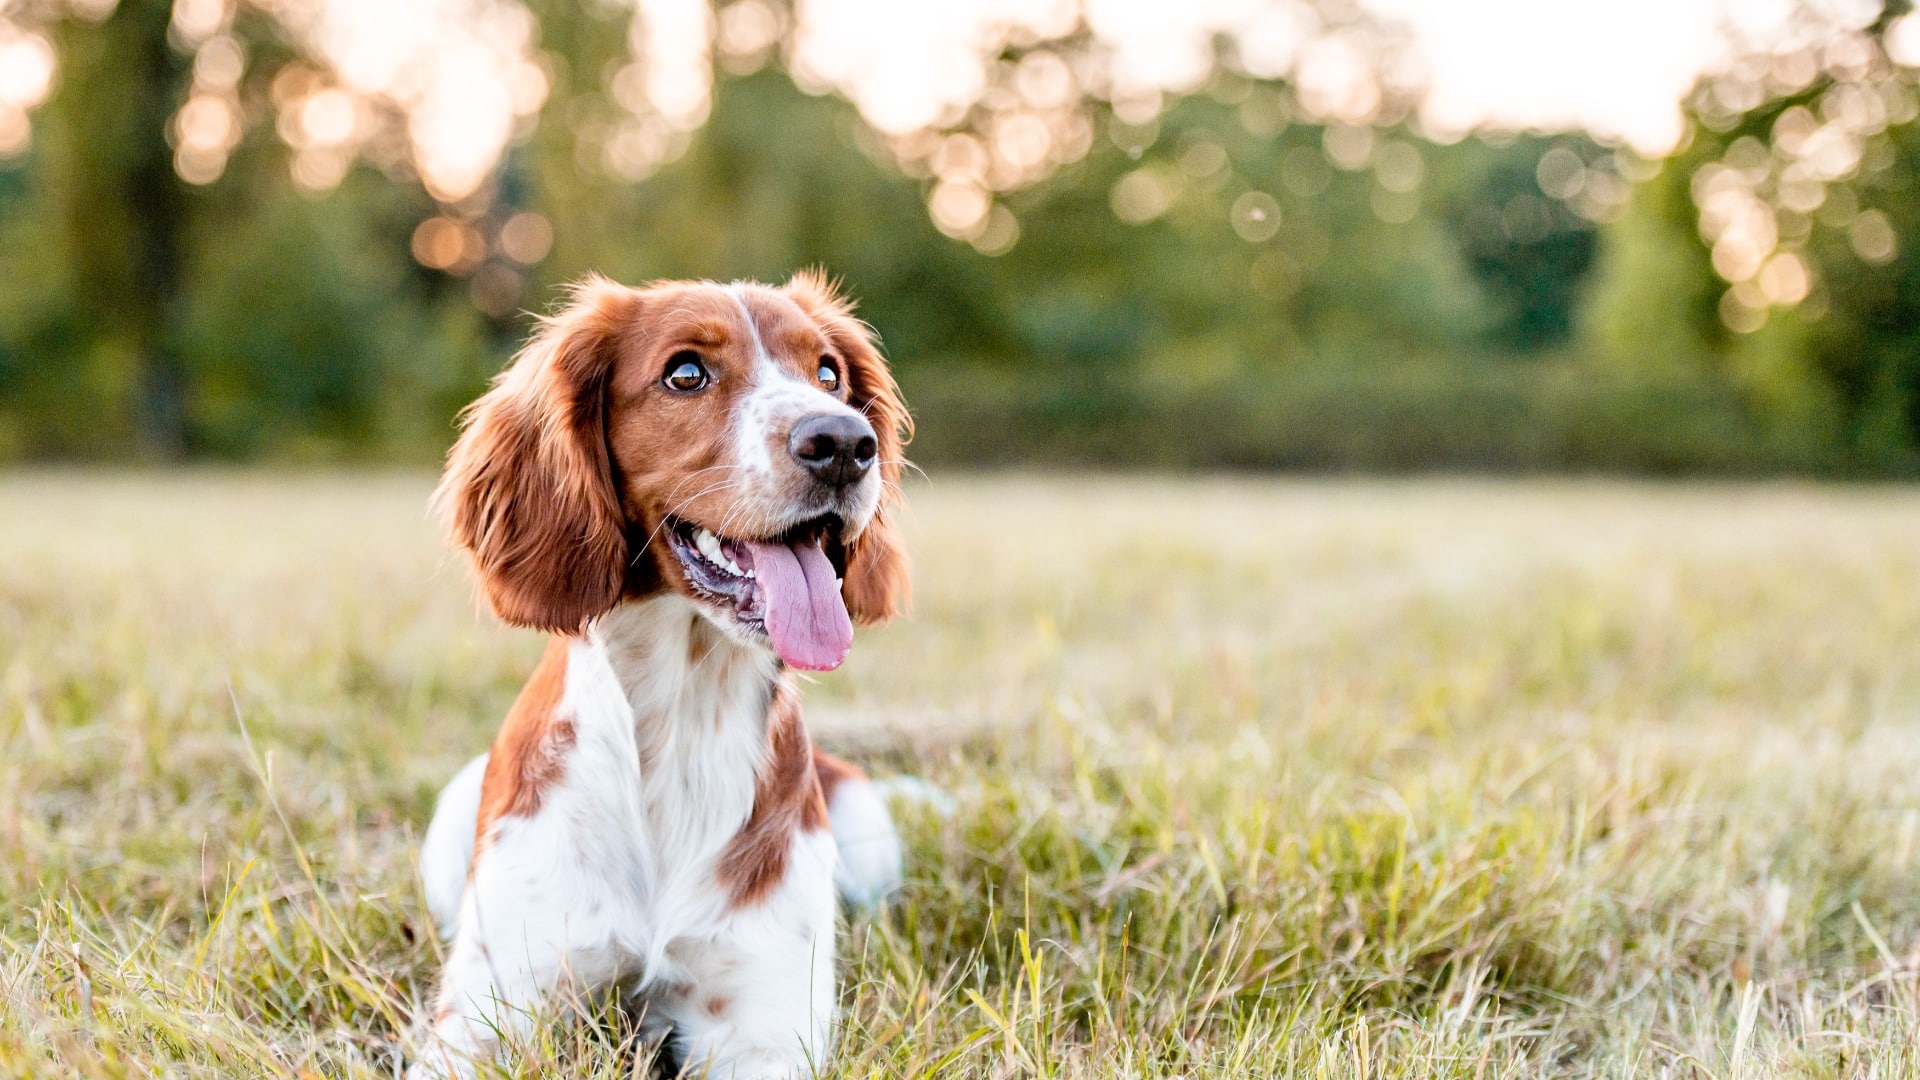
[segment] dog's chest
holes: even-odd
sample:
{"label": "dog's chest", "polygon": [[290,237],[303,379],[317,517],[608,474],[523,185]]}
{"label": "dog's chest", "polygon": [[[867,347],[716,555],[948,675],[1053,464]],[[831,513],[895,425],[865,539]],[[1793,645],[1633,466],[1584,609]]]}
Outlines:
{"label": "dog's chest", "polygon": [[624,935],[638,951],[658,957],[669,941],[708,934],[730,915],[726,892],[716,877],[719,861],[753,813],[758,779],[767,755],[767,714],[774,672],[764,664],[734,655],[731,641],[710,645],[662,631],[679,627],[679,620],[640,620],[576,645],[581,654],[571,668],[568,692],[577,710],[580,734],[568,780],[573,824],[609,857],[602,868],[627,904]]}

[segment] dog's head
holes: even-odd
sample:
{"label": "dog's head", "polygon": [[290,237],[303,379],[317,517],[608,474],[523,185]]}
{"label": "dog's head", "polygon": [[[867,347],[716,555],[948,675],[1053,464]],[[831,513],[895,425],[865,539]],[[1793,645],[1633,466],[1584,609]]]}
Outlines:
{"label": "dog's head", "polygon": [[851,646],[851,622],[884,620],[906,604],[909,577],[895,522],[908,417],[873,335],[823,277],[809,272],[777,288],[755,284],[667,283],[634,290],[596,277],[578,286],[486,393],[467,410],[435,500],[446,510],[454,542],[470,554],[489,606],[506,622],[573,634],[623,600],[670,590],[687,596],[712,621],[738,640],[769,644],[793,667],[820,671],[838,666]]}

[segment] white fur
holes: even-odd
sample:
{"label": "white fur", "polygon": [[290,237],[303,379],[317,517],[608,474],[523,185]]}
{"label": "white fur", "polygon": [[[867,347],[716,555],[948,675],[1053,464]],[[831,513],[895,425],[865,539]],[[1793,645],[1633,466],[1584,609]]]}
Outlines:
{"label": "white fur", "polygon": [[487,755],[483,753],[466,764],[444,788],[437,802],[434,816],[422,841],[419,869],[428,908],[443,936],[452,936],[473,853],[475,828]]}
{"label": "white fur", "polygon": [[[731,426],[734,440],[733,455],[743,478],[772,479],[776,472],[776,463],[786,463],[785,436],[802,417],[825,413],[860,416],[859,411],[809,381],[797,377],[774,360],[765,347],[742,292],[745,287],[737,283],[727,289],[739,307],[755,348],[750,389],[740,397]],[[844,515],[847,539],[855,538],[866,528],[880,500],[883,485],[880,469],[874,469],[849,492],[852,504]],[[767,492],[758,497],[767,504],[760,508],[765,517],[778,517],[790,509],[770,484],[744,484],[738,497],[751,503],[756,488]]]}
{"label": "white fur", "polygon": [[[460,838],[471,848],[482,764],[469,763],[443,793],[420,860],[434,917],[454,924],[435,1017],[412,1077],[471,1075],[473,1065],[499,1051],[499,1035],[523,1035],[535,1015],[577,993],[623,985],[655,1021],[671,1025],[682,1060],[716,1078],[798,1077],[826,1061],[834,1006],[835,838],[823,832],[797,834],[781,881],[764,901],[736,909],[714,875],[718,859],[752,813],[757,774],[764,760],[769,694],[782,675],[768,651],[716,635],[691,601],[671,594],[616,608],[570,644],[559,716],[571,719],[576,736],[563,772],[531,816],[502,818],[469,867]],[[698,641],[712,644],[697,662],[687,658]],[[873,833],[869,807],[861,824]]]}
{"label": "white fur", "polygon": [[873,782],[863,779],[847,779],[837,785],[829,802],[831,830],[840,858],[833,878],[840,896],[855,907],[874,906],[899,887],[902,879],[902,845],[882,794]]}

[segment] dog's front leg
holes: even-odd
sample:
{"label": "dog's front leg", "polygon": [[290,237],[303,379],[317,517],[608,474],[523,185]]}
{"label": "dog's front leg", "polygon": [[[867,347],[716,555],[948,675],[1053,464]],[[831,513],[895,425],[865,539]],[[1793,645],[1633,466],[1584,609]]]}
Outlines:
{"label": "dog's front leg", "polygon": [[520,828],[504,830],[475,862],[472,879],[463,896],[436,1003],[419,1055],[409,1074],[410,1080],[473,1076],[477,1067],[525,1034],[552,1008],[568,1004],[568,994],[602,988],[620,977],[624,952],[615,946],[615,906],[598,876],[585,873],[578,852],[535,822],[522,822]]}
{"label": "dog's front leg", "polygon": [[768,897],[733,911],[719,934],[709,939],[677,942],[668,949],[678,990],[659,1003],[673,1027],[676,1051],[688,1074],[720,1080],[765,1080],[810,1077],[827,1065],[837,1004],[834,968],[836,904],[832,876],[834,855],[831,835],[823,831],[797,835],[785,877]]}

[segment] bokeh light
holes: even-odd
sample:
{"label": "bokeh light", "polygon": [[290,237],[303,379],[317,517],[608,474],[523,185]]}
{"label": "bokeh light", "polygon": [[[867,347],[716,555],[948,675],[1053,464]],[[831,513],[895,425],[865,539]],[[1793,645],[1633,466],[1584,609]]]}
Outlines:
{"label": "bokeh light", "polygon": [[31,109],[45,99],[51,89],[55,72],[55,58],[51,44],[45,37],[31,33],[23,33],[11,27],[0,29],[0,101],[21,109]]}
{"label": "bokeh light", "polygon": [[1375,142],[1373,128],[1363,124],[1336,123],[1327,125],[1323,132],[1322,143],[1328,160],[1339,168],[1348,171],[1356,171],[1367,167],[1372,158]]}
{"label": "bokeh light", "polygon": [[444,216],[433,216],[417,225],[411,240],[411,250],[416,260],[424,266],[458,275],[471,272],[486,257],[485,239],[473,224]]}
{"label": "bokeh light", "polygon": [[[511,142],[528,133],[547,95],[550,81],[537,50],[535,20],[523,6],[503,0],[412,0],[402,5],[376,0],[253,0],[284,25],[314,65],[303,78],[275,80],[275,101],[282,117],[276,128],[293,151],[294,180],[312,191],[336,186],[356,158],[371,151],[378,164],[411,172],[438,199],[450,203],[472,196],[489,180]],[[382,135],[398,135],[399,154],[379,150]]]}
{"label": "bokeh light", "polygon": [[525,266],[535,265],[545,259],[553,245],[554,233],[551,223],[542,215],[532,212],[522,212],[512,216],[502,225],[499,236],[499,245],[503,254],[513,261]]}
{"label": "bokeh light", "polygon": [[1898,241],[1893,229],[1885,214],[1877,210],[1862,211],[1850,224],[1848,232],[1849,241],[1854,251],[1866,262],[1876,265],[1883,265],[1892,261],[1897,253]]}
{"label": "bokeh light", "polygon": [[998,256],[1010,251],[1020,237],[1020,228],[1017,218],[1006,206],[997,204],[991,207],[985,220],[969,241],[976,250],[985,255]]}
{"label": "bokeh light", "polygon": [[1175,192],[1172,183],[1158,170],[1150,166],[1129,172],[1116,181],[1110,192],[1110,204],[1113,212],[1121,221],[1137,225],[1149,222],[1163,215],[1172,205]]}
{"label": "bokeh light", "polygon": [[[1409,66],[1402,34],[1357,9],[1297,0],[1210,0],[1174,5],[1125,0],[998,0],[920,5],[878,0],[817,0],[799,7],[788,65],[804,87],[841,92],[858,107],[903,169],[937,180],[929,189],[929,210],[944,232],[971,236],[992,210],[970,193],[963,202],[952,185],[997,197],[1042,181],[1088,154],[1105,113],[1114,120],[1108,134],[1134,154],[1156,141],[1158,117],[1173,97],[1194,91],[1226,72],[1251,79],[1295,78],[1297,86],[1284,101],[1267,96],[1247,107],[1255,125],[1276,133],[1295,108],[1318,118],[1350,121],[1351,139],[1372,138],[1368,123],[1405,116],[1412,94],[1396,77]],[[1140,223],[1165,214],[1181,185],[1167,177],[1139,176],[1116,185],[1112,202],[1123,220]],[[1223,174],[1225,161],[1209,164],[1213,152],[1204,149],[1181,167],[1194,179]]]}
{"label": "bokeh light", "polygon": [[[1553,147],[1539,161],[1540,193],[1592,221],[1610,221],[1627,201],[1635,166],[1670,151],[1685,138],[1682,104],[1715,131],[1769,98],[1834,80],[1817,100],[1783,110],[1768,142],[1737,140],[1717,168],[1702,170],[1693,190],[1716,269],[1730,285],[1753,281],[1781,253],[1794,253],[1811,274],[1806,218],[1844,232],[1853,253],[1870,265],[1893,259],[1900,245],[1887,218],[1840,213],[1833,194],[1889,155],[1882,133],[1915,117],[1914,67],[1920,64],[1920,14],[1901,15],[1876,39],[1877,0],[1749,4],[1726,0],[1626,0],[1606,8],[1499,0],[1441,5],[1415,0],[960,0],[932,5],[879,0],[601,0],[606,11],[626,14],[625,58],[587,81],[606,108],[569,113],[582,167],[637,182],[680,155],[712,109],[715,69],[745,74],[777,60],[808,90],[843,94],[874,129],[869,141],[911,174],[927,178],[928,215],[944,233],[984,251],[1004,251],[1020,231],[1005,198],[1083,159],[1103,136],[1137,159],[1159,140],[1160,114],[1181,95],[1238,81],[1238,113],[1248,134],[1270,139],[1297,119],[1324,126],[1320,152],[1298,147],[1284,162],[1279,186],[1301,199],[1325,192],[1333,170],[1372,171],[1371,208],[1381,221],[1409,221],[1419,212],[1425,163],[1413,142],[1382,134],[1395,126],[1444,142],[1477,127],[1579,128],[1629,149],[1589,161],[1573,148]],[[324,194],[361,161],[420,184],[445,206],[484,211],[505,155],[532,132],[552,90],[556,63],[542,50],[536,17],[521,0],[172,0],[172,37],[193,56],[191,89],[169,127],[177,173],[192,184],[215,183],[261,113],[243,100],[249,56],[233,29],[242,7],[271,16],[299,56],[273,77],[271,127],[290,150],[289,169],[300,189]],[[53,91],[58,60],[47,36],[0,3],[0,158],[22,154],[31,143],[30,114]],[[1123,220],[1139,224],[1167,214],[1180,199],[1218,191],[1234,173],[1229,153],[1217,141],[1177,146],[1178,172],[1135,170],[1113,186],[1110,203]],[[1521,201],[1504,207],[1508,233],[1538,232],[1539,209]],[[111,12],[114,0],[69,0],[48,10],[96,20]],[[1581,49],[1542,47],[1575,39]]]}
{"label": "bokeh light", "polygon": [[1711,245],[1714,271],[1733,286],[1720,305],[1721,320],[1738,332],[1759,328],[1753,310],[1801,305],[1817,295],[1818,276],[1809,245],[1817,228],[1835,229],[1861,263],[1877,267],[1898,255],[1899,238],[1885,213],[1861,206],[1854,187],[1893,165],[1893,149],[1885,136],[1890,126],[1911,123],[1920,113],[1914,67],[1920,60],[1920,25],[1910,13],[1893,21],[1882,38],[1871,32],[1882,6],[1874,0],[1835,0],[1818,5],[1790,6],[1786,17],[1735,20],[1730,59],[1698,87],[1688,102],[1708,132],[1731,132],[1761,102],[1780,96],[1818,94],[1780,110],[1764,140],[1747,134],[1729,139],[1718,159],[1695,172],[1692,187],[1702,235]]}
{"label": "bokeh light", "polygon": [[1243,239],[1251,243],[1263,243],[1278,234],[1282,223],[1282,212],[1278,201],[1270,194],[1258,190],[1242,193],[1230,207],[1230,222],[1236,233]]}
{"label": "bokeh light", "polygon": [[13,157],[25,152],[31,141],[30,111],[43,102],[52,90],[56,72],[56,62],[51,43],[41,34],[23,31],[0,16],[0,158]]}
{"label": "bokeh light", "polygon": [[1425,161],[1419,150],[1407,141],[1389,140],[1379,147],[1372,160],[1376,182],[1386,191],[1398,194],[1411,194],[1419,189],[1425,176]]}
{"label": "bokeh light", "polygon": [[977,183],[967,178],[959,177],[952,179],[944,179],[934,186],[929,197],[929,209],[936,226],[947,235],[960,239],[967,239],[979,234],[985,227],[993,204],[989,193]]}

